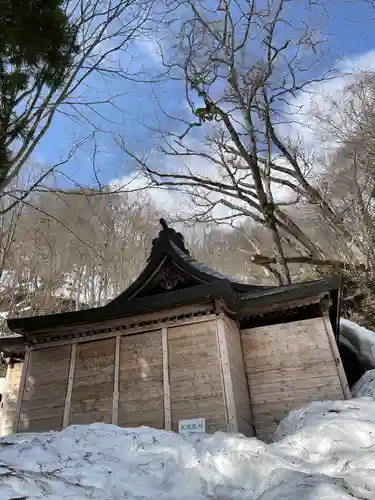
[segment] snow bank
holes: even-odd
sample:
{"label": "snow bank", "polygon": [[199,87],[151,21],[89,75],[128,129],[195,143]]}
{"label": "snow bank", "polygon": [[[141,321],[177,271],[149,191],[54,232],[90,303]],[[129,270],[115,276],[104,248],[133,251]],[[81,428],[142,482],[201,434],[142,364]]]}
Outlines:
{"label": "snow bank", "polygon": [[355,398],[369,397],[375,400],[375,370],[366,371],[359,381],[351,388],[352,396]]}
{"label": "snow bank", "polygon": [[366,369],[371,369],[375,368],[375,333],[350,321],[340,317],[340,336],[344,338],[353,352],[355,353],[358,360]]}
{"label": "snow bank", "polygon": [[104,424],[94,424],[86,426],[71,426],[60,432],[8,436],[0,439],[0,500],[7,500],[25,497],[29,500],[38,499],[115,499],[124,498],[134,500],[246,500],[294,500],[305,498],[312,500],[333,500],[375,499],[375,453],[375,402],[369,398],[339,402],[314,402],[306,408],[291,413],[278,430],[280,441],[267,445],[255,439],[221,433],[200,438],[183,438],[173,433],[146,428],[126,429]]}

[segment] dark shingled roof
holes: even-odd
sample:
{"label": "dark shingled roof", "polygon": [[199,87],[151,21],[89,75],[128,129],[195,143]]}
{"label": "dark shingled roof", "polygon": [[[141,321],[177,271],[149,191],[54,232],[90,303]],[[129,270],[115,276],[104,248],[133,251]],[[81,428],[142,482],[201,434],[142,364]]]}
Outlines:
{"label": "dark shingled roof", "polygon": [[212,269],[208,266],[195,260],[185,246],[183,235],[170,227],[161,219],[162,229],[157,237],[153,240],[151,252],[146,265],[139,277],[120,295],[105,306],[78,311],[49,315],[8,319],[8,326],[12,331],[22,334],[27,339],[28,333],[69,325],[89,323],[165,309],[198,302],[203,300],[222,299],[230,311],[236,313],[274,304],[317,296],[323,293],[331,294],[337,313],[341,286],[341,278],[336,276],[328,279],[283,286],[263,286],[242,283]]}
{"label": "dark shingled roof", "polygon": [[185,245],[183,236],[172,228],[168,227],[163,219],[161,219],[163,229],[159,233],[158,237],[153,240],[152,249],[147,265],[143,271],[130,287],[111,302],[107,306],[111,307],[111,304],[116,304],[125,300],[133,300],[137,297],[146,294],[152,287],[155,283],[167,270],[180,276],[187,283],[191,286],[207,283],[217,282],[219,280],[227,280],[232,286],[235,292],[242,293],[250,293],[277,287],[254,285],[242,283],[213,269],[207,265],[194,259]]}

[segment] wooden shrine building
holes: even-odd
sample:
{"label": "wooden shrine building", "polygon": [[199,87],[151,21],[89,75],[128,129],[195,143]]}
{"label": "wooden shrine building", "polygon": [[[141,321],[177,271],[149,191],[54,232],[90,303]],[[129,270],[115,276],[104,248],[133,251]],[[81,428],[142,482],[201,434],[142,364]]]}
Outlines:
{"label": "wooden shrine building", "polygon": [[341,282],[339,277],[284,286],[256,286],[237,282],[194,260],[185,246],[183,236],[162,222],[163,228],[155,240],[146,266],[137,280],[118,297],[103,307],[50,315],[9,319],[8,326],[16,335],[0,338],[0,349],[8,360],[7,388],[3,401],[2,435],[14,431],[42,431],[56,429],[72,424],[86,424],[100,421],[126,427],[145,425],[177,431],[179,420],[204,417],[208,432],[219,430],[240,433],[269,441],[280,420],[291,410],[316,399],[343,399],[351,396],[337,346]]}

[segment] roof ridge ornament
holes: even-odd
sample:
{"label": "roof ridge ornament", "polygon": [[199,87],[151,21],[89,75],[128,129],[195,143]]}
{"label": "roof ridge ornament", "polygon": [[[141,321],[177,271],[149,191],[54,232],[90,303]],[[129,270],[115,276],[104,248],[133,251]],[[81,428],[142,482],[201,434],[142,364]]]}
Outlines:
{"label": "roof ridge ornament", "polygon": [[190,251],[186,248],[183,235],[179,232],[169,226],[164,218],[160,218],[159,222],[162,228],[157,237],[153,240],[152,245],[152,249],[154,249],[156,245],[160,242],[167,242],[172,243],[181,251],[188,257],[190,257]]}
{"label": "roof ridge ornament", "polygon": [[160,218],[159,220],[161,227],[162,225],[162,230],[168,230],[169,228],[169,227],[165,219],[164,218]]}

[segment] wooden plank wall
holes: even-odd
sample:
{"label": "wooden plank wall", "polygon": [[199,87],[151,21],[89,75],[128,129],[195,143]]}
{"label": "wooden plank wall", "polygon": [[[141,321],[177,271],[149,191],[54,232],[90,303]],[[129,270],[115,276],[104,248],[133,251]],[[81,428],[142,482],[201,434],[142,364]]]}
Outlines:
{"label": "wooden plank wall", "polygon": [[77,345],[70,411],[69,424],[86,424],[98,422],[111,423],[112,419],[113,390],[114,386],[114,366],[115,338],[111,338],[92,342],[82,343]]}
{"label": "wooden plank wall", "polygon": [[163,375],[162,335],[161,330],[135,335],[121,337],[120,353],[119,390],[118,413],[118,426],[129,427],[144,425],[156,428],[164,428],[164,410]]}
{"label": "wooden plank wall", "polygon": [[226,316],[223,316],[216,321],[222,321],[224,326],[224,330],[226,338],[230,374],[232,381],[235,415],[237,427],[237,431],[248,437],[254,436],[254,430],[252,412],[248,386],[245,369],[242,345],[240,332],[237,323]]}
{"label": "wooden plank wall", "polygon": [[333,356],[322,317],[307,320],[244,330],[241,333],[246,371],[250,392],[256,436],[261,440],[270,441],[278,424],[286,415],[289,411],[301,407],[314,400],[327,399],[345,399],[335,360]]}
{"label": "wooden plank wall", "polygon": [[[189,324],[185,319],[180,326],[172,326],[157,330],[137,333],[116,331],[113,336],[98,340],[80,339],[46,347],[33,347],[29,352],[29,364],[25,371],[25,383],[17,404],[14,397],[14,418],[20,421],[19,430],[40,431],[58,429],[71,424],[87,424],[95,422],[116,423],[121,426],[137,426],[141,425],[178,430],[178,420],[198,416],[204,417],[207,421],[209,432],[228,429],[216,327],[216,316],[204,317],[198,322],[198,318],[192,318]],[[19,377],[15,386],[19,387]],[[4,424],[10,428],[5,419]]]}
{"label": "wooden plank wall", "polygon": [[[5,396],[2,434],[11,432],[19,420],[18,430],[39,431],[57,429],[70,424],[86,424],[94,422],[116,423],[121,426],[148,425],[157,428],[171,428],[178,431],[178,420],[197,417],[205,417],[208,432],[235,430],[251,437],[254,427],[258,438],[265,440],[270,439],[278,423],[290,410],[317,399],[343,399],[347,393],[339,376],[337,361],[322,318],[246,330],[239,333],[236,323],[221,315],[204,321],[165,327],[161,330],[130,334],[117,331],[114,336],[94,341],[90,340],[28,351],[24,374],[21,379],[21,363],[8,370],[8,392]],[[16,401],[18,390],[21,397]]]}
{"label": "wooden plank wall", "polygon": [[171,414],[172,430],[178,431],[178,421],[190,418],[202,417],[206,419],[206,427],[208,432],[213,432],[217,430],[227,431],[228,427],[221,369],[219,360],[216,330],[216,320],[168,328],[169,368],[171,403]]}
{"label": "wooden plank wall", "polygon": [[6,376],[6,387],[5,392],[3,395],[2,406],[3,406],[1,418],[1,436],[11,433],[16,431],[17,400],[20,386],[21,374],[22,376],[23,363],[17,363],[13,365],[8,365]]}
{"label": "wooden plank wall", "polygon": [[31,351],[27,369],[25,384],[22,395],[22,399],[20,407],[20,415],[18,431],[42,431],[62,428],[63,424],[63,418],[69,367],[71,345],[62,346]]}

